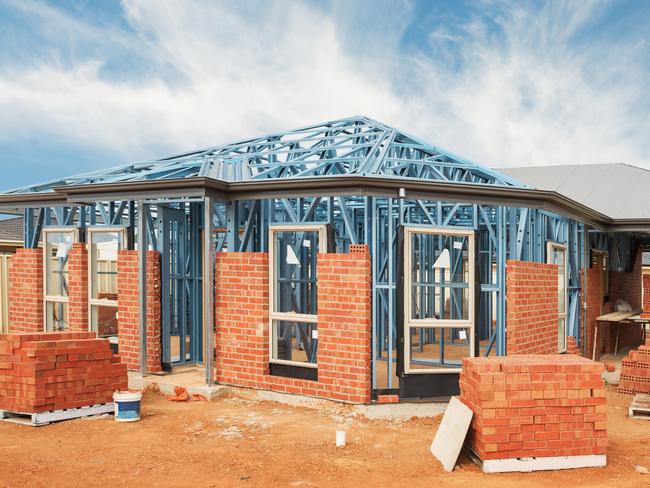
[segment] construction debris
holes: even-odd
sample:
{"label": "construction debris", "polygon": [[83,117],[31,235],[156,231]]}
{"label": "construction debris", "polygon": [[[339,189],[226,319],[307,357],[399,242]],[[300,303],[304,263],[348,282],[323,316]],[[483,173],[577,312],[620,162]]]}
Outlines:
{"label": "construction debris", "polygon": [[431,453],[440,461],[445,471],[449,472],[453,471],[464,442],[474,413],[456,397],[452,397],[446,410],[430,449]]}

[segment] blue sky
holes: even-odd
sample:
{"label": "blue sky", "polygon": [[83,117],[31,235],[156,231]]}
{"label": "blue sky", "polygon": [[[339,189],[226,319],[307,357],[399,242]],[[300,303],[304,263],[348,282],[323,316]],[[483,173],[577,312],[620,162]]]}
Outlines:
{"label": "blue sky", "polygon": [[325,120],[364,113],[466,157],[494,167],[535,164],[624,162],[650,167],[650,2],[634,1],[505,2],[499,1],[364,1],[354,0],[205,2],[189,0],[60,1],[0,0],[0,190],[127,162],[153,158]]}

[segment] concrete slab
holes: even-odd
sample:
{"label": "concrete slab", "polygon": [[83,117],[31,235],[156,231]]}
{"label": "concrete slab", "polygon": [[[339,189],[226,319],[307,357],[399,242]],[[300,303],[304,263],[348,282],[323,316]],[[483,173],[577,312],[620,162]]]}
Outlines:
{"label": "concrete slab", "polygon": [[456,397],[452,397],[449,403],[431,446],[430,451],[441,463],[446,472],[452,472],[455,465],[463,445],[474,413]]}
{"label": "concrete slab", "polygon": [[166,375],[149,375],[142,377],[138,372],[129,372],[129,389],[142,390],[155,384],[164,395],[173,395],[175,386],[182,386],[191,394],[200,394],[205,396],[209,401],[225,395],[229,395],[252,401],[270,401],[294,406],[335,411],[339,410],[365,417],[370,420],[404,421],[417,417],[434,417],[443,413],[448,403],[428,402],[360,405],[344,404],[335,401],[294,394],[289,394],[265,390],[219,385],[209,387],[204,384],[203,369],[190,369]]}
{"label": "concrete slab", "polygon": [[404,403],[382,404],[358,405],[354,406],[354,410],[360,414],[371,420],[406,421],[412,418],[426,418],[435,417],[445,412],[448,404],[445,402],[426,402],[410,403],[406,402]]}

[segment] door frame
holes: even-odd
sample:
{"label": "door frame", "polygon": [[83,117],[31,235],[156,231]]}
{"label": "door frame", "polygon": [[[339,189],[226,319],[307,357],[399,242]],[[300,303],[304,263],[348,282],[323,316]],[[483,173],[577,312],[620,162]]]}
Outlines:
{"label": "door frame", "polygon": [[[446,328],[467,328],[470,347],[469,357],[474,357],[479,349],[475,323],[480,294],[480,289],[477,257],[477,242],[475,229],[471,227],[452,227],[421,225],[404,225],[399,227],[397,238],[397,329],[399,346],[397,352],[397,373],[399,380],[399,393],[401,398],[446,398],[459,393],[459,386],[458,382],[461,368],[436,368],[412,370],[408,367],[410,360],[410,329],[415,327]],[[412,235],[416,233],[449,236],[465,236],[468,240],[468,289],[469,293],[468,318],[463,320],[427,319],[411,319],[411,296],[410,271],[412,250],[411,245]]]}
{"label": "door frame", "polygon": [[[161,255],[161,360],[163,371],[170,372],[173,367],[196,363],[200,362],[201,343],[203,339],[203,321],[202,312],[197,318],[193,312],[189,317],[187,306],[193,307],[185,303],[185,294],[189,288],[190,293],[194,293],[194,287],[192,283],[192,277],[187,275],[187,262],[192,260],[189,235],[192,229],[185,209],[161,206],[159,212],[159,239]],[[180,319],[179,328],[179,355],[177,361],[172,361],[171,340],[172,336],[171,332],[172,318],[171,310],[172,302],[172,280],[180,280],[181,297],[178,315]],[[181,277],[173,278],[178,272],[170,268],[170,240],[168,235],[170,222],[177,221],[182,227],[183,238],[177,240],[176,244],[179,248],[179,260],[181,268]],[[185,347],[188,334],[190,339],[189,349]],[[188,325],[187,321],[193,322]]]}

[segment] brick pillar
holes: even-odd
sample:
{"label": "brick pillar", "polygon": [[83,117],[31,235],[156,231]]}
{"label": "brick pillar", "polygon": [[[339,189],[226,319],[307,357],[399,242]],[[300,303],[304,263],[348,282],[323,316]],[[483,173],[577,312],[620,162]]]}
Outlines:
{"label": "brick pillar", "polygon": [[642,305],[643,311],[642,316],[646,317],[650,317],[650,274],[643,274],[642,279]]}
{"label": "brick pillar", "polygon": [[[119,250],[118,255],[118,338],[119,352],[122,362],[127,364],[128,369],[133,370],[139,369],[140,336],[139,331],[139,311],[140,301],[138,284],[139,280],[138,251],[133,250]],[[161,314],[160,297],[160,254],[156,251],[147,251],[147,368],[148,372],[162,372],[161,361],[161,327],[160,318]]]}
{"label": "brick pillar", "polygon": [[331,389],[330,397],[354,403],[369,403],[371,396],[371,272],[370,257],[367,245],[351,245],[349,254],[336,254],[332,253],[319,255],[317,264],[318,282],[318,319],[319,338],[318,361],[319,365],[318,378],[325,388]]}
{"label": "brick pillar", "polygon": [[570,337],[567,337],[567,354],[573,354],[580,355],[580,351],[576,338],[572,336],[568,336]]}
{"label": "brick pillar", "polygon": [[68,255],[68,287],[69,303],[68,307],[70,331],[89,331],[88,308],[88,255],[87,248],[85,243],[74,243]]}
{"label": "brick pillar", "polygon": [[216,295],[215,299],[216,349],[216,382],[256,388],[265,388],[264,375],[268,374],[269,366],[268,350],[269,338],[269,257],[267,253],[251,253],[219,252],[216,256]]}
{"label": "brick pillar", "polygon": [[43,303],[43,250],[19,248],[13,256],[9,276],[10,287],[9,292],[9,331],[13,333],[42,332],[44,328]]}
{"label": "brick pillar", "polygon": [[[583,300],[586,302],[587,310],[584,324],[586,349],[585,347],[586,357],[591,358],[593,353],[593,342],[594,332],[596,325],[596,318],[605,312],[603,307],[602,286],[602,274],[600,266],[583,269],[586,274],[586,280],[587,284],[586,297],[583,293]],[[597,355],[602,349],[604,333],[600,333],[598,338]]]}
{"label": "brick pillar", "polygon": [[507,354],[545,354],[556,353],[558,349],[558,266],[550,264],[508,260],[506,271],[506,307]]}

